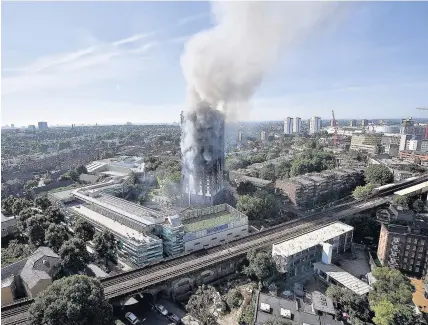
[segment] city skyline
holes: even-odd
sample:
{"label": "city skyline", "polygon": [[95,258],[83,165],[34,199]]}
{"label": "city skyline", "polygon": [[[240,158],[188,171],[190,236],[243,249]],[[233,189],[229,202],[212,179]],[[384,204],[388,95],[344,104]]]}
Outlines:
{"label": "city skyline", "polygon": [[[28,125],[44,119],[49,125],[64,124],[123,124],[128,121],[135,123],[178,123],[180,111],[185,107],[185,85],[180,66],[180,58],[185,41],[194,34],[212,26],[209,3],[154,3],[146,2],[124,3],[4,3],[3,8],[2,124]],[[427,87],[428,64],[424,58],[428,44],[426,33],[428,23],[424,18],[428,12],[428,3],[379,3],[357,3],[349,7],[344,15],[322,34],[313,32],[296,46],[288,47],[272,70],[266,77],[250,103],[251,108],[244,120],[282,120],[287,116],[299,116],[306,119],[316,115],[328,120],[332,108],[339,119],[380,118],[399,118],[407,115],[424,118],[424,114],[414,109],[419,106],[426,106],[424,91]]]}

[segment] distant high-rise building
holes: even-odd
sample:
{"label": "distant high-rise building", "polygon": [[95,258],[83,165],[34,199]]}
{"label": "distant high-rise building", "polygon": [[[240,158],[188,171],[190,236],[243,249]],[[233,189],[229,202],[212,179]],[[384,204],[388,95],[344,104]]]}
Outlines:
{"label": "distant high-rise building", "polygon": [[260,136],[260,140],[262,141],[266,141],[266,131],[261,131]]}
{"label": "distant high-rise building", "polygon": [[242,131],[239,131],[238,134],[238,141],[241,142],[242,142],[243,136],[243,135]]}
{"label": "distant high-rise building", "polygon": [[335,120],[330,120],[330,126],[333,127],[335,126],[334,121]]}
{"label": "distant high-rise building", "polygon": [[127,127],[128,126],[132,126],[132,123],[130,122],[126,122]]}
{"label": "distant high-rise building", "polygon": [[16,127],[15,126],[14,124],[11,124],[11,127],[12,129]]}
{"label": "distant high-rise building", "polygon": [[310,134],[314,134],[320,132],[321,128],[321,118],[319,117],[312,117],[310,120]]}
{"label": "distant high-rise building", "polygon": [[368,120],[366,119],[362,119],[361,122],[361,126],[364,126],[362,127],[367,126],[368,126]]}
{"label": "distant high-rise building", "polygon": [[293,118],[289,117],[287,117],[284,121],[284,134],[292,134],[293,130]]}
{"label": "distant high-rise building", "polygon": [[357,125],[357,121],[355,119],[351,119],[353,120],[350,120],[350,126],[352,127],[356,127]]}
{"label": "distant high-rise building", "polygon": [[293,133],[299,134],[301,131],[301,118],[299,117],[295,117],[293,121]]}
{"label": "distant high-rise building", "polygon": [[48,129],[48,125],[47,122],[38,122],[38,126],[39,130],[43,130]]}
{"label": "distant high-rise building", "polygon": [[28,128],[29,130],[34,131],[35,131],[36,128],[35,125],[29,125]]}

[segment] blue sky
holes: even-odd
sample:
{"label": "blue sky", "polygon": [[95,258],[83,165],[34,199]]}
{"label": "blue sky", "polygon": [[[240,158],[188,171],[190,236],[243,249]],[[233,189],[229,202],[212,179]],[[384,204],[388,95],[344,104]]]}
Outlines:
{"label": "blue sky", "polygon": [[[180,68],[180,57],[186,39],[196,33],[212,26],[209,2],[7,2],[2,4],[2,124],[28,125],[44,119],[51,124],[149,122],[173,122],[179,120],[179,114],[185,105],[186,85]],[[419,106],[428,106],[428,2],[360,2],[352,5],[343,17],[336,17],[329,28],[322,32],[314,31],[294,47],[283,52],[274,68],[268,72],[251,102],[251,108],[245,118],[251,120],[279,120],[290,115],[305,118],[315,115],[329,118],[333,108],[337,118],[423,117],[424,113],[413,109]]]}

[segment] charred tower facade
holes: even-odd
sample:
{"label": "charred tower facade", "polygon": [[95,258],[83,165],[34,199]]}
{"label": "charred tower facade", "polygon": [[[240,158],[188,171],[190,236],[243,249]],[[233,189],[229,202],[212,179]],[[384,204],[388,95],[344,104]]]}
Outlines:
{"label": "charred tower facade", "polygon": [[196,110],[182,113],[181,118],[182,136],[181,141],[183,165],[183,186],[182,190],[183,196],[183,204],[187,206],[194,205],[202,205],[207,206],[223,203],[224,197],[224,134],[225,116],[221,111],[207,107],[200,107]]}

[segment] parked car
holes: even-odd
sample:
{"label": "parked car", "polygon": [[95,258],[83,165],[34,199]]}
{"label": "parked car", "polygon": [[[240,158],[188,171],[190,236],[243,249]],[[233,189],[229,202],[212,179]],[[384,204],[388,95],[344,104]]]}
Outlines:
{"label": "parked car", "polygon": [[180,317],[179,317],[176,315],[172,313],[169,313],[167,316],[168,319],[176,324],[181,324],[181,320]]}
{"label": "parked car", "polygon": [[157,304],[156,303],[155,308],[158,312],[164,316],[167,316],[168,315],[168,311],[163,305]]}
{"label": "parked car", "polygon": [[130,312],[129,312],[125,314],[125,318],[133,325],[141,324],[141,321],[135,316],[136,315]]}

